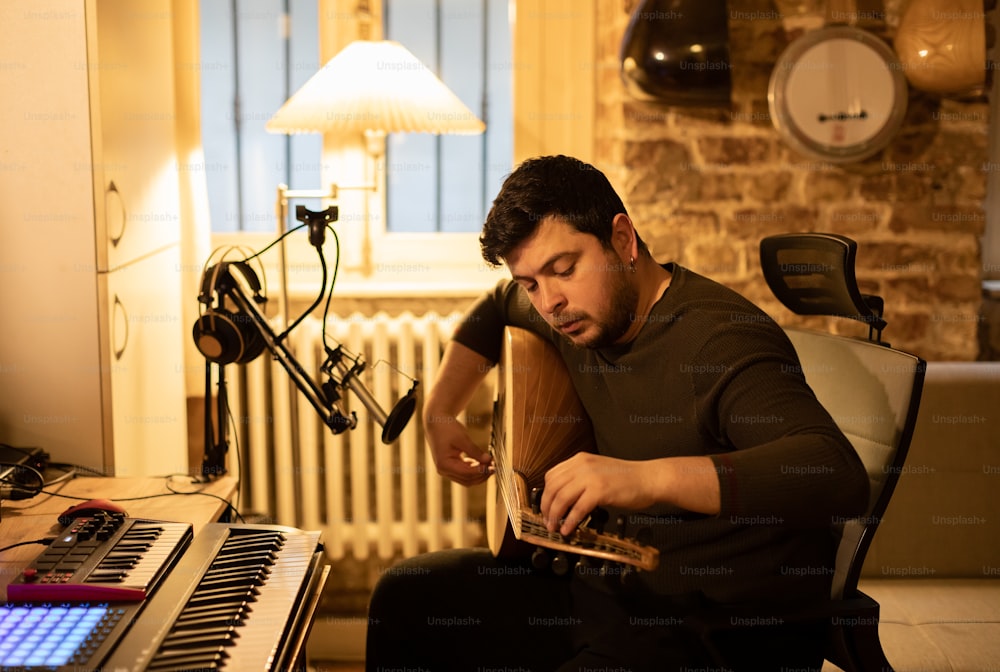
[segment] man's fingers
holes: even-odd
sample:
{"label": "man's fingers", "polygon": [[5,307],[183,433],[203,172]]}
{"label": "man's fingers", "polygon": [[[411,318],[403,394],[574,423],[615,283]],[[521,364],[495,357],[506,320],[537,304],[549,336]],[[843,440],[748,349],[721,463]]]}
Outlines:
{"label": "man's fingers", "polygon": [[478,459],[471,456],[464,452],[462,452],[460,456],[461,460],[470,466],[478,469],[482,471],[487,471],[489,466],[492,464],[492,456],[488,453],[481,454]]}
{"label": "man's fingers", "polygon": [[571,534],[586,516],[592,506],[588,504],[589,500],[585,495],[586,491],[578,484],[568,483],[560,487],[556,487],[554,492],[549,492],[550,485],[546,485],[546,490],[543,494],[543,501],[549,495],[548,505],[546,508],[544,501],[542,507],[543,519],[547,528],[551,532],[558,530],[565,536]]}
{"label": "man's fingers", "polygon": [[469,456],[462,452],[460,455],[449,457],[438,471],[442,475],[462,485],[474,485],[485,481],[492,472],[491,466]]}

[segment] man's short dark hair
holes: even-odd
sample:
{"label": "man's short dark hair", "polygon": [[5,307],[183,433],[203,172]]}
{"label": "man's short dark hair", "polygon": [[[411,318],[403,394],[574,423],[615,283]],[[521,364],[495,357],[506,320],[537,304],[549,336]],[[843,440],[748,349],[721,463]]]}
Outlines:
{"label": "man's short dark hair", "polygon": [[544,218],[554,216],[561,218],[580,232],[592,234],[607,248],[611,243],[612,222],[617,213],[627,214],[624,204],[604,174],[592,165],[568,156],[559,155],[537,157],[524,161],[506,178],[487,216],[480,239],[483,258],[492,265],[499,266],[514,249],[531,236]]}

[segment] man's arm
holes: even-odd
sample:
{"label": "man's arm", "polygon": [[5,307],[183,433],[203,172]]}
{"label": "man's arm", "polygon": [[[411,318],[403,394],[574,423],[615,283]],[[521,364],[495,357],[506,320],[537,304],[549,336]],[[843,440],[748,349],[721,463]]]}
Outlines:
{"label": "man's arm", "polygon": [[[717,467],[720,480],[721,516],[745,519],[781,518],[788,527],[816,527],[864,513],[869,500],[869,476],[853,446],[804,380],[801,364],[785,335],[764,323],[738,322],[715,329],[693,361],[692,384],[705,430],[721,444],[735,449],[711,456]],[[726,373],[714,375],[710,362],[727,362]]]}
{"label": "man's arm", "polygon": [[476,390],[494,364],[490,360],[464,345],[452,340],[446,346],[437,377],[424,402],[423,418],[426,435],[439,474],[463,485],[472,485],[485,481],[489,475],[490,455],[472,441],[465,426],[458,420],[458,416],[467,406]]}

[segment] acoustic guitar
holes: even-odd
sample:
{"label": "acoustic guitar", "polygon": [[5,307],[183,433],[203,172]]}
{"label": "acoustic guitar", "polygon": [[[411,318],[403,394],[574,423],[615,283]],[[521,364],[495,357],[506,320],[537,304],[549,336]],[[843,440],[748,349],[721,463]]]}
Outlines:
{"label": "acoustic guitar", "polygon": [[594,451],[595,447],[591,423],[576,394],[564,362],[554,346],[531,331],[508,326],[505,331],[494,406],[493,429],[490,449],[495,471],[488,484],[487,507],[487,536],[490,549],[496,557],[519,555],[532,546],[614,562],[645,570],[655,569],[658,563],[658,550],[621,535],[607,533],[585,521],[570,537],[548,531],[531,496],[544,486],[544,475],[549,468],[580,451]]}

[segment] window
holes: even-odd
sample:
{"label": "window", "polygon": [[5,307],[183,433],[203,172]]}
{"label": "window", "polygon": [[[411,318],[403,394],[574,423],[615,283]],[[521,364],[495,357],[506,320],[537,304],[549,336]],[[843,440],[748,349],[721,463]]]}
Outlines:
{"label": "window", "polygon": [[200,0],[202,80],[202,131],[212,228],[216,232],[275,232],[275,196],[278,183],[309,186],[320,184],[322,140],[319,135],[286,136],[267,133],[264,126],[273,114],[319,67],[318,34],[316,28],[317,0],[266,0],[240,1]]}
{"label": "window", "polygon": [[511,60],[508,0],[383,0],[383,35],[404,45],[445,83],[487,126],[482,136],[431,136],[420,134],[396,134],[388,137],[386,153],[387,229],[391,232],[479,232],[490,204],[505,177],[511,170],[513,153]]}

